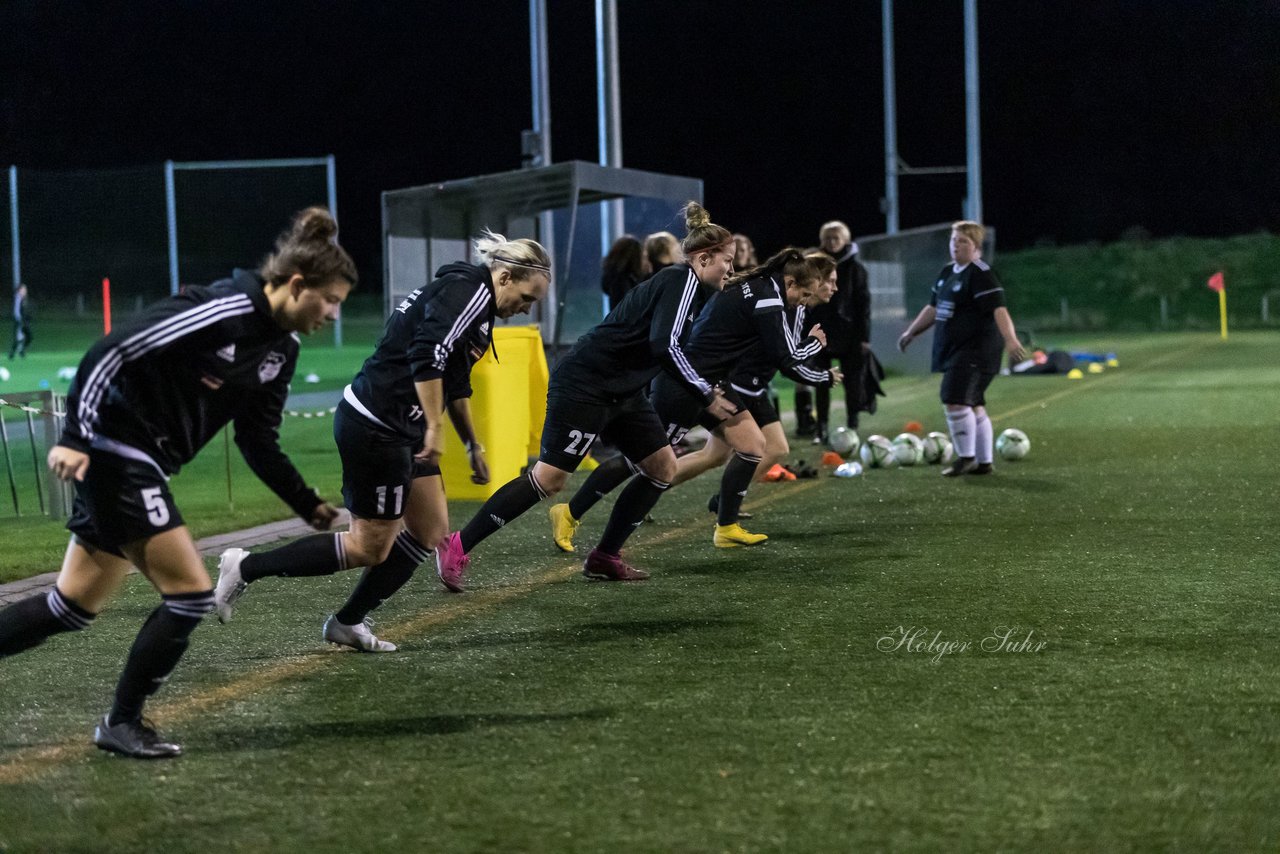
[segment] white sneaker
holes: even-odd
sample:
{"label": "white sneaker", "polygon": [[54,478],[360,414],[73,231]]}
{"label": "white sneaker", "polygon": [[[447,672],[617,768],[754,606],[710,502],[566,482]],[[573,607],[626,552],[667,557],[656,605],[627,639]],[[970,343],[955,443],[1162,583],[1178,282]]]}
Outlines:
{"label": "white sneaker", "polygon": [[240,570],[240,563],[250,554],[247,550],[236,548],[224,550],[219,560],[219,575],[215,591],[215,604],[219,621],[224,624],[230,622],[236,602],[246,591],[248,584],[243,580]]}
{"label": "white sneaker", "polygon": [[370,631],[371,622],[367,617],[363,622],[350,626],[344,624],[337,620],[336,615],[330,615],[324,623],[323,636],[326,641],[339,645],[347,646],[362,652],[394,652],[399,648],[393,643],[381,640]]}

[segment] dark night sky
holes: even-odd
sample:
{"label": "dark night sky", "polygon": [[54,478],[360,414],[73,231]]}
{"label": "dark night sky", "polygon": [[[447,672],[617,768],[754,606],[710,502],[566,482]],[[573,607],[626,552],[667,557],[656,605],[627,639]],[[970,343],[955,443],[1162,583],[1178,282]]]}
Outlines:
{"label": "dark night sky", "polygon": [[[482,3],[174,0],[105,4],[60,0],[7,0],[0,8],[0,162],[30,169],[65,169],[191,160],[336,155],[345,242],[369,274],[379,269],[379,191],[518,167],[520,129],[530,126],[527,4],[521,0]],[[1109,239],[1138,224],[1154,234],[1223,235],[1280,226],[1280,1],[1145,0],[1039,3],[1022,0],[979,0],[985,220],[997,227],[1002,248]],[[787,242],[812,243],[820,222],[837,216],[865,235],[883,230],[883,125],[879,2],[688,2],[619,0],[624,165],[705,178],[707,204],[717,222],[752,235],[763,251]],[[911,165],[956,165],[964,161],[962,0],[897,0],[899,151]],[[549,0],[553,159],[597,159],[593,2]],[[903,227],[958,218],[964,178],[903,178]]]}

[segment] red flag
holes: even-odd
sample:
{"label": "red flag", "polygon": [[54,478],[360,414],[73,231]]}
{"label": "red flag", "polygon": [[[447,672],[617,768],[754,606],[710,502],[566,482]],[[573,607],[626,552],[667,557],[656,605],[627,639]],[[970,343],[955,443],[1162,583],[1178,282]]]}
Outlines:
{"label": "red flag", "polygon": [[1209,278],[1207,284],[1210,289],[1219,292],[1223,292],[1225,288],[1224,272],[1218,271]]}

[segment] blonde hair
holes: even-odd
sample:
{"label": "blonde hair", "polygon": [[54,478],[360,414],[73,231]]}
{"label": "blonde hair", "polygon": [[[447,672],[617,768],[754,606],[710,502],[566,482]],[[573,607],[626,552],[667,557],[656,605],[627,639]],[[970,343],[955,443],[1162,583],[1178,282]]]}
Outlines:
{"label": "blonde hair", "polygon": [[697,254],[721,249],[733,243],[733,235],[726,229],[711,222],[710,214],[701,204],[691,200],[680,209],[685,219],[687,234],[681,245],[685,258],[691,260]]}
{"label": "blonde hair", "polygon": [[805,259],[815,271],[819,281],[825,280],[830,274],[836,270],[836,262],[828,255],[824,252],[820,251],[812,251],[805,254]]}
{"label": "blonde hair", "polygon": [[522,238],[510,241],[505,237],[486,228],[473,244],[473,252],[480,262],[491,270],[507,269],[514,280],[524,280],[539,271],[550,276],[551,259],[547,250],[534,240]]}
{"label": "blonde hair", "polygon": [[663,262],[660,256],[666,255],[671,259],[665,263],[672,264],[678,263],[682,260],[680,245],[675,235],[667,231],[660,231],[649,235],[644,242],[644,252],[652,268],[657,269]]}
{"label": "blonde hair", "polygon": [[837,220],[832,220],[822,225],[820,229],[820,240],[829,233],[834,232],[838,232],[846,244],[852,242],[852,237],[850,229],[844,222]]}
{"label": "blonde hair", "polygon": [[985,226],[977,222],[964,220],[951,223],[951,228],[952,232],[958,232],[971,240],[979,250],[982,246],[985,238]]}
{"label": "blonde hair", "polygon": [[275,245],[275,251],[265,258],[259,268],[259,275],[274,287],[285,283],[294,275],[302,275],[304,287],[312,288],[324,286],[336,278],[343,278],[354,287],[358,282],[358,276],[354,262],[349,255],[337,242],[338,225],[326,208],[317,206],[305,209],[296,214],[289,229],[280,234]]}

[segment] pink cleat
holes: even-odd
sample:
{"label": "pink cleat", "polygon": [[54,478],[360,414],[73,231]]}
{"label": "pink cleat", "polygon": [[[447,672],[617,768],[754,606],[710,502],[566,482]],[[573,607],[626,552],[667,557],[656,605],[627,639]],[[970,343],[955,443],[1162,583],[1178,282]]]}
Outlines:
{"label": "pink cleat", "polygon": [[649,574],[645,571],[634,568],[623,561],[620,556],[608,554],[594,548],[585,561],[583,567],[583,575],[589,579],[609,581],[642,581],[649,578]]}
{"label": "pink cleat", "polygon": [[437,572],[439,577],[446,588],[452,592],[459,593],[464,592],[463,576],[470,563],[470,559],[462,549],[459,532],[455,532],[445,536],[436,547]]}

